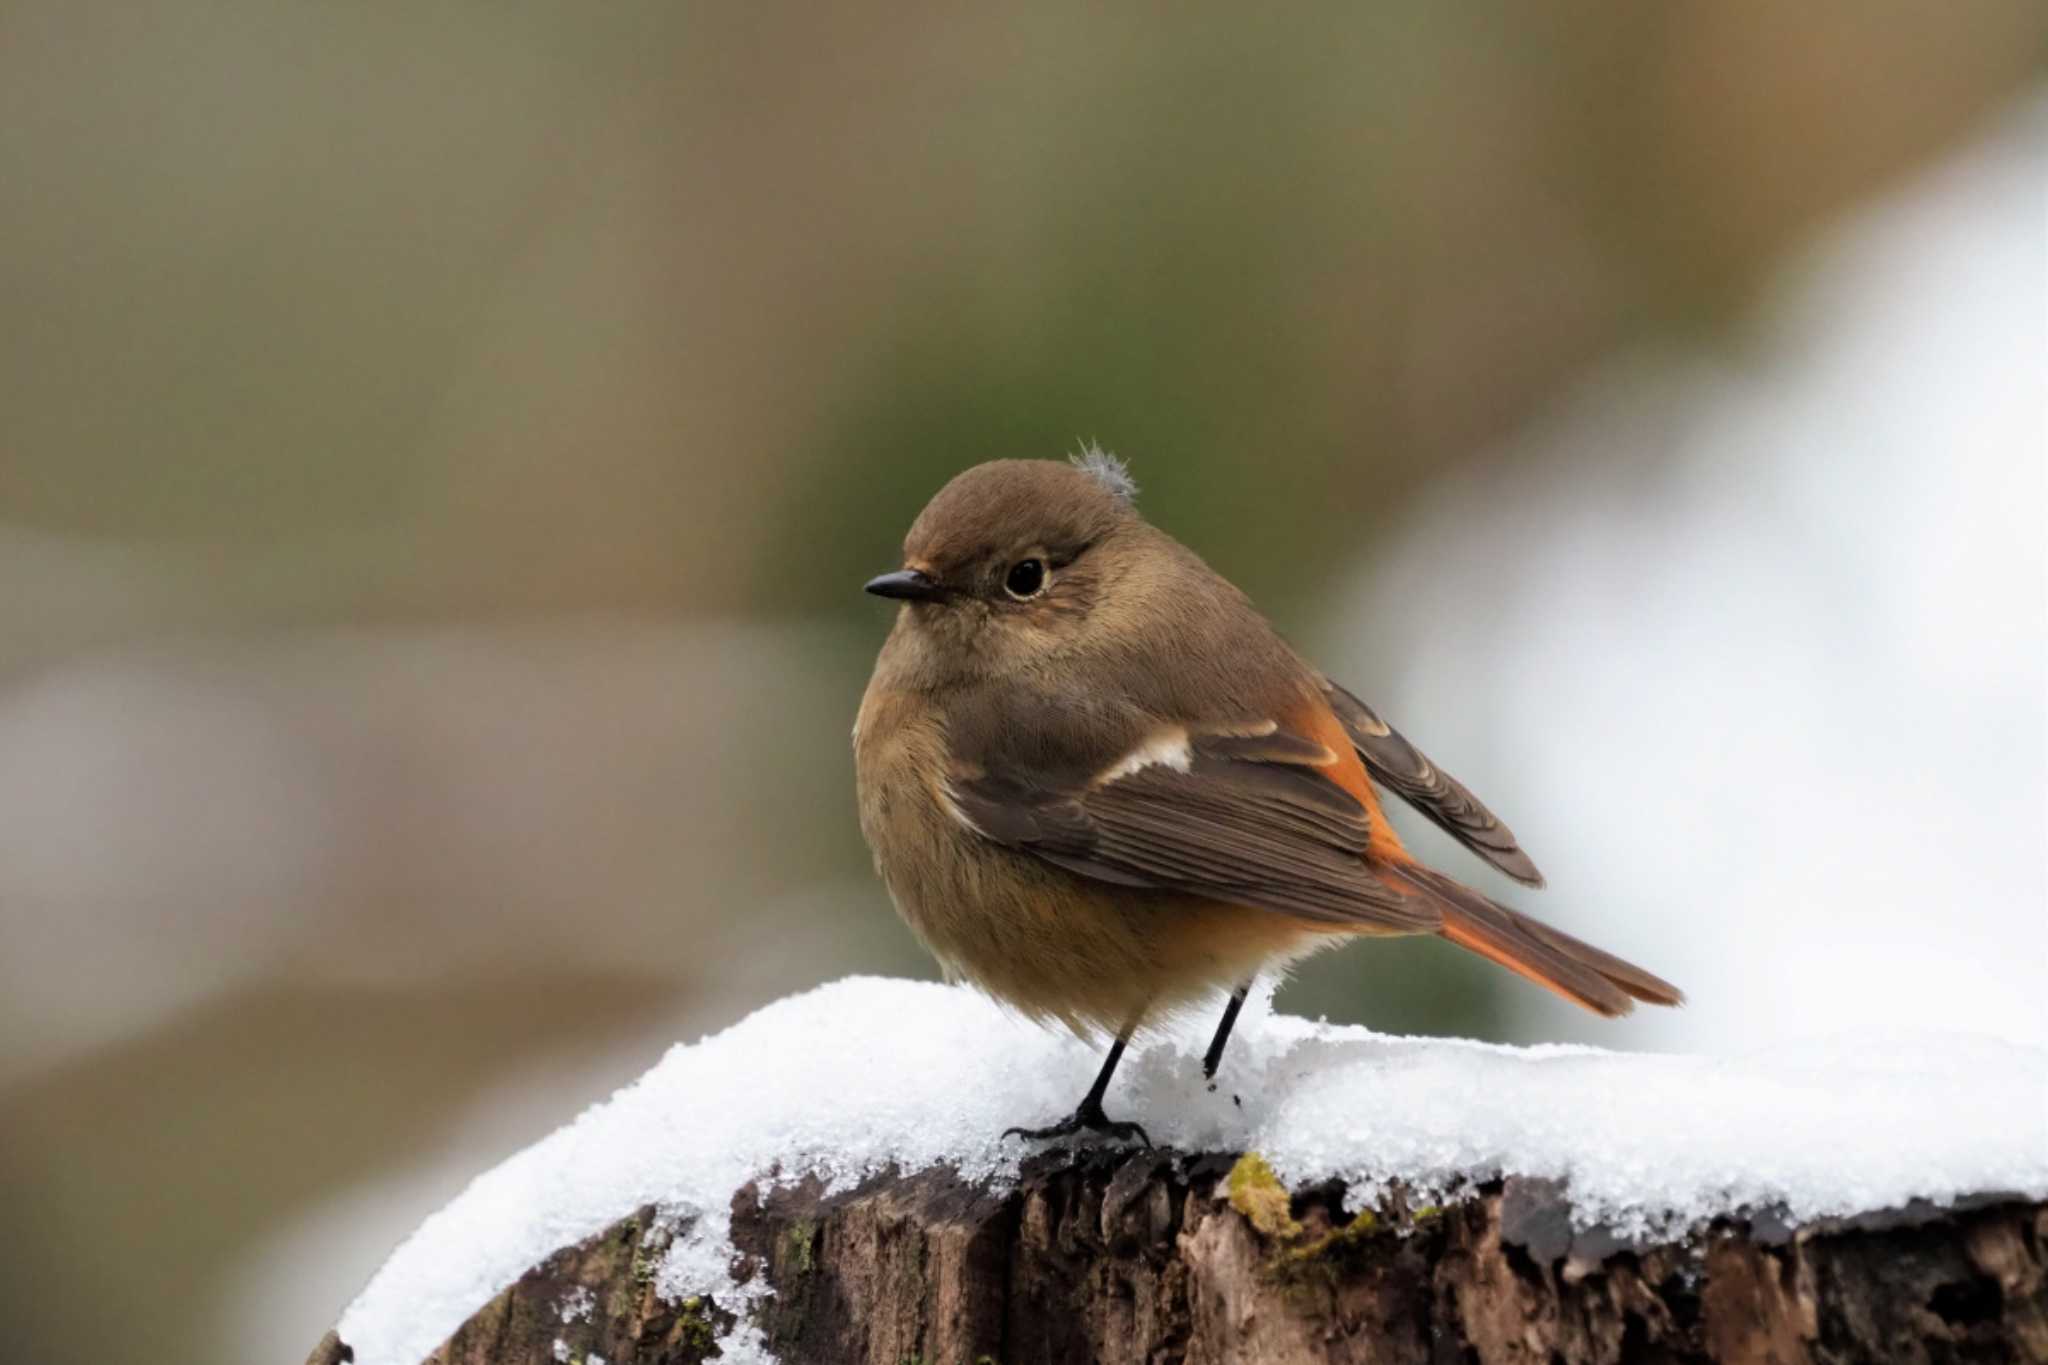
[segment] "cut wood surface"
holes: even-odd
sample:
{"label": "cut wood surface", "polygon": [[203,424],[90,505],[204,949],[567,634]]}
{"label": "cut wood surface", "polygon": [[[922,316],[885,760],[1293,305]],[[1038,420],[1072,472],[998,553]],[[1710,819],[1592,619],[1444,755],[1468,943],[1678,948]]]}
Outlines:
{"label": "cut wood surface", "polygon": [[[1950,1209],[1919,1205],[1793,1227],[1768,1213],[1718,1220],[1678,1241],[1637,1244],[1603,1229],[1575,1228],[1559,1187],[1510,1177],[1446,1206],[1350,1205],[1340,1184],[1287,1191],[1256,1156],[1099,1151],[1037,1157],[1014,1188],[991,1191],[941,1170],[879,1176],[850,1191],[826,1195],[815,1182],[734,1192],[735,1275],[773,1286],[753,1320],[779,1360],[864,1365],[1050,1365],[1057,1363],[1427,1362],[1431,1365],[1590,1365],[1595,1362],[2048,1362],[2048,1205],[1990,1192]],[[429,1359],[436,1365],[685,1365],[717,1358],[734,1314],[714,1296],[665,1301],[652,1274],[675,1230],[651,1206],[548,1258],[478,1311]],[[349,1360],[347,1344],[331,1336],[314,1353],[315,1365]]]}

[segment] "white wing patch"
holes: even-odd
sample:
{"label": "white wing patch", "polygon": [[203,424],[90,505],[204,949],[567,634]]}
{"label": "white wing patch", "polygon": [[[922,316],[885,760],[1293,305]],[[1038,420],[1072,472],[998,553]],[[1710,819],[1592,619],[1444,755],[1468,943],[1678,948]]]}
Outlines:
{"label": "white wing patch", "polygon": [[1192,760],[1192,751],[1187,731],[1179,727],[1173,727],[1156,733],[1098,776],[1096,786],[1104,785],[1134,774],[1150,766],[1162,765],[1183,773],[1190,771]]}
{"label": "white wing patch", "polygon": [[968,816],[960,805],[949,780],[941,778],[932,784],[932,790],[940,806],[953,821],[978,837],[987,837],[984,831]]}

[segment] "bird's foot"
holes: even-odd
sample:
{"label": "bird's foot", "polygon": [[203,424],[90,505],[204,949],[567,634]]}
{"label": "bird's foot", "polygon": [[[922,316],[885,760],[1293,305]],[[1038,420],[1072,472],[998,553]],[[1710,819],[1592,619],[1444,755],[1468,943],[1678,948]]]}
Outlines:
{"label": "bird's foot", "polygon": [[1014,1136],[1029,1140],[1050,1140],[1071,1136],[1083,1131],[1098,1133],[1119,1141],[1136,1140],[1148,1149],[1153,1145],[1144,1129],[1137,1123],[1110,1119],[1098,1104],[1084,1103],[1073,1114],[1058,1123],[1046,1127],[1033,1129],[1014,1127],[1005,1130],[1002,1136],[1006,1138]]}

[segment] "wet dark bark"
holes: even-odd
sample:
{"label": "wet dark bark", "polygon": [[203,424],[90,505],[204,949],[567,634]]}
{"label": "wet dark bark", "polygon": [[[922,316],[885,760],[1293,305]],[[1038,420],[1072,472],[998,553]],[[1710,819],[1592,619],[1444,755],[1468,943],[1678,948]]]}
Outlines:
{"label": "wet dark bark", "polygon": [[[882,1178],[829,1198],[812,1185],[762,1192],[750,1184],[733,1199],[740,1275],[764,1275],[776,1291],[758,1322],[783,1361],[893,1365],[1049,1365],[1053,1362],[1260,1362],[1414,1362],[1419,1365],[1632,1365],[1636,1362],[2048,1362],[2048,1205],[1991,1195],[1952,1210],[1918,1206],[1794,1229],[1772,1216],[1724,1220],[1680,1242],[1633,1246],[1606,1232],[1573,1230],[1555,1188],[1514,1178],[1441,1209],[1390,1203],[1359,1211],[1338,1186],[1283,1191],[1257,1161],[1147,1153],[1041,1159],[1013,1192],[996,1195],[940,1171]],[[716,1357],[715,1338],[731,1316],[710,1299],[667,1304],[652,1292],[649,1272],[669,1236],[645,1209],[599,1236],[558,1253],[480,1311],[431,1358],[435,1365],[549,1365],[602,1358],[609,1365],[692,1365]],[[591,1313],[565,1323],[560,1309],[578,1287],[590,1291]]]}

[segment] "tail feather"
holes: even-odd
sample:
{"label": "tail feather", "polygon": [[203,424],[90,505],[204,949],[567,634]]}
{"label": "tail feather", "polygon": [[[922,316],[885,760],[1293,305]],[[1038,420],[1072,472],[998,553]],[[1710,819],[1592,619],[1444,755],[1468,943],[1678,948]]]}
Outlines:
{"label": "tail feather", "polygon": [[1680,989],[1650,972],[1528,916],[1504,907],[1497,907],[1523,932],[1593,969],[1625,991],[1636,1000],[1662,1006],[1682,1006],[1685,999]]}
{"label": "tail feather", "polygon": [[1385,871],[1434,902],[1443,916],[1440,935],[1596,1013],[1613,1018],[1629,1013],[1637,1001],[1669,1006],[1684,1003],[1681,991],[1649,972],[1516,911],[1500,905],[1456,881],[1415,863]]}

